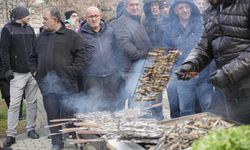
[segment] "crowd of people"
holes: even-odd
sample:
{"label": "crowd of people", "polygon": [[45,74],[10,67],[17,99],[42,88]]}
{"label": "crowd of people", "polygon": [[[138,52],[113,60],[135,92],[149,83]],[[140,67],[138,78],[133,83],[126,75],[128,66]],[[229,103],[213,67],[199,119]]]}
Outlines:
{"label": "crowd of people", "polygon": [[[139,0],[123,0],[118,3],[115,17],[109,20],[103,20],[101,11],[98,7],[90,6],[85,11],[84,20],[80,21],[78,12],[71,10],[64,12],[64,19],[56,7],[45,8],[42,13],[42,26],[37,37],[33,28],[29,25],[30,17],[29,10],[23,6],[18,6],[11,11],[10,21],[2,29],[0,42],[1,66],[0,82],[2,95],[9,107],[8,112],[8,121],[7,137],[4,145],[8,147],[15,143],[16,130],[21,102],[25,94],[27,114],[27,136],[33,139],[40,138],[35,129],[36,125],[37,97],[42,93],[44,106],[47,114],[48,124],[52,124],[49,120],[71,117],[77,112],[108,111],[112,112],[122,110],[126,104],[125,100],[132,101],[129,97],[132,93],[127,88],[130,83],[128,81],[135,75],[140,74],[144,66],[134,67],[140,62],[148,61],[148,53],[155,48],[164,48],[166,53],[171,50],[178,49],[183,54],[178,58],[173,66],[169,82],[166,87],[168,98],[171,118],[179,117],[194,114],[200,112],[211,112],[245,124],[250,124],[250,100],[247,93],[250,88],[248,73],[249,68],[250,28],[250,3],[246,0],[144,0],[144,4]],[[62,135],[58,134],[51,136],[52,150],[62,150],[64,146]],[[163,117],[162,106],[152,109],[152,117],[162,121]],[[162,97],[158,97],[155,101],[139,105],[144,106],[162,102]],[[58,133],[61,127],[50,128],[50,133]]]}

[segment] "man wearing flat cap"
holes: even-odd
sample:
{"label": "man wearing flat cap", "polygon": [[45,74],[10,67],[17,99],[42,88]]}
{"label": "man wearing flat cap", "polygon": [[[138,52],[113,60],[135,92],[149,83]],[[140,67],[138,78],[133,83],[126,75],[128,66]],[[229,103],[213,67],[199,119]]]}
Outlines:
{"label": "man wearing flat cap", "polygon": [[4,26],[2,30],[0,44],[0,48],[2,63],[4,70],[4,77],[10,81],[10,104],[8,112],[8,121],[7,138],[5,142],[5,146],[10,146],[15,143],[16,128],[18,124],[18,118],[20,107],[21,102],[24,91],[25,91],[27,114],[27,123],[26,128],[28,137],[35,139],[39,138],[39,135],[35,131],[35,123],[37,107],[37,102],[39,89],[36,81],[32,75],[28,62],[29,56],[34,47],[35,35],[33,28],[28,25],[30,18],[30,14],[27,8],[19,6],[12,10],[10,15],[11,21]]}

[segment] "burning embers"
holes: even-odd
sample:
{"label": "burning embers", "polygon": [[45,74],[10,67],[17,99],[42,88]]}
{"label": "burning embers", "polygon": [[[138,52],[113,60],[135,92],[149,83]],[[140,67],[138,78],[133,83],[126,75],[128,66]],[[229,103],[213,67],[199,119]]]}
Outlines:
{"label": "burning embers", "polygon": [[[151,149],[156,150],[164,149],[173,150],[179,150],[189,148],[194,141],[205,135],[212,130],[216,130],[222,128],[226,128],[234,126],[236,124],[225,121],[220,117],[213,115],[209,113],[203,113],[185,117],[178,118],[174,120],[160,122],[152,119],[140,118],[142,114],[135,115],[139,111],[135,109],[133,110],[128,110],[131,112],[125,112],[127,111],[112,114],[105,112],[96,112],[85,114],[78,114],[77,118],[73,118],[67,121],[73,122],[78,127],[74,128],[65,128],[59,132],[66,133],[73,132],[77,133],[78,137],[82,135],[99,135],[98,138],[92,139],[81,139],[71,140],[72,143],[76,144],[83,143],[87,143],[107,141],[113,139],[117,139],[121,141],[140,143],[150,145]],[[134,113],[134,117],[126,117],[126,114],[130,114],[130,113]],[[67,119],[63,120],[66,121]]]}
{"label": "burning embers", "polygon": [[148,66],[145,66],[144,71],[139,80],[138,86],[137,87],[135,96],[134,100],[139,101],[149,101],[156,100],[157,98],[162,92],[165,89],[170,77],[172,66],[174,63],[176,59],[180,54],[181,53],[177,50],[169,51],[167,55],[165,53],[164,48],[158,48],[153,50],[155,51],[148,54],[152,57],[149,59],[153,61],[148,64]]}

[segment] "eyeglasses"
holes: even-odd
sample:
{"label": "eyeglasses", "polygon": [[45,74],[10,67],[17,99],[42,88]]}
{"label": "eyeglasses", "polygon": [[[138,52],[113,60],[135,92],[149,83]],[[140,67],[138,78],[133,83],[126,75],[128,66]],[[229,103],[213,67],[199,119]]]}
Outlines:
{"label": "eyeglasses", "polygon": [[86,18],[93,19],[95,18],[95,19],[100,17],[100,15],[89,15],[91,16],[86,16],[88,17]]}

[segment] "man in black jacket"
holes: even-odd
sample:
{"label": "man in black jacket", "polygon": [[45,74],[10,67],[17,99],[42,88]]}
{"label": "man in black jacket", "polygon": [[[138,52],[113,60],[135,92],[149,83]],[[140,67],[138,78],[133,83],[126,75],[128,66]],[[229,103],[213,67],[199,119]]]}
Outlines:
{"label": "man in black jacket", "polygon": [[[51,124],[50,120],[68,117],[72,117],[74,113],[72,109],[66,106],[70,99],[73,94],[79,92],[77,81],[77,77],[81,69],[84,68],[85,61],[84,56],[84,47],[83,42],[81,38],[78,34],[71,30],[65,28],[61,21],[61,17],[60,13],[57,8],[53,7],[45,9],[42,14],[43,20],[43,28],[44,30],[37,38],[35,46],[35,50],[30,57],[30,64],[34,71],[35,77],[38,82],[40,88],[43,96],[44,104],[47,115],[48,124]],[[59,150],[63,148],[62,135],[56,135],[51,137],[53,146],[52,149],[55,150]],[[50,128],[51,133],[58,133],[61,128],[59,127]]]}
{"label": "man in black jacket", "polygon": [[250,124],[250,78],[249,74],[250,70],[250,14],[250,0],[208,0],[211,5],[206,12],[208,13],[205,22],[204,31],[199,43],[191,52],[180,68],[179,72],[177,74],[181,80],[187,80],[191,78],[189,72],[196,71],[194,72],[199,72],[214,59],[216,64],[217,70],[210,75],[209,82],[223,91],[227,99],[226,100],[230,119],[246,124]]}
{"label": "man in black jacket", "polygon": [[147,55],[148,51],[152,49],[152,45],[143,25],[142,26],[140,15],[140,1],[138,0],[124,0],[124,10],[122,16],[118,18],[114,26],[113,26],[118,47],[122,52],[124,57],[122,58],[123,62],[122,62],[125,73],[126,72],[132,71],[130,70],[137,61],[147,57]]}
{"label": "man in black jacket", "polygon": [[18,118],[20,107],[21,102],[24,91],[26,95],[27,113],[27,126],[26,126],[29,137],[35,139],[39,138],[39,135],[35,131],[35,123],[37,107],[37,101],[39,89],[37,83],[33,77],[30,71],[28,64],[28,57],[34,47],[35,35],[33,28],[28,25],[30,19],[30,15],[28,9],[24,7],[18,6],[12,10],[11,15],[11,22],[6,24],[2,30],[0,43],[1,57],[4,69],[4,75],[7,80],[10,80],[10,105],[8,111],[8,121],[7,138],[5,142],[5,146],[11,146],[15,141],[16,129],[18,122]]}

